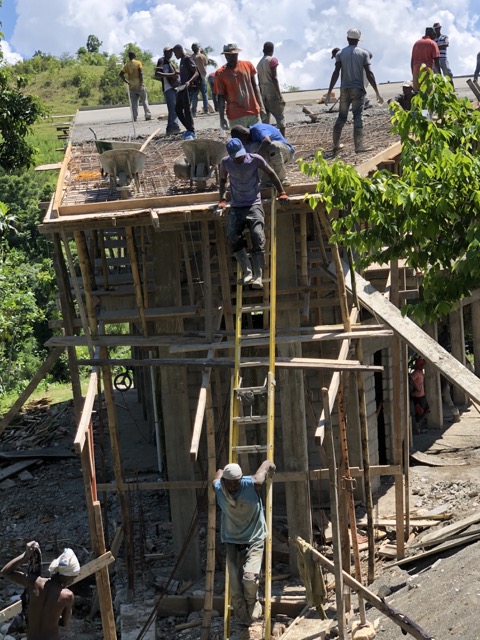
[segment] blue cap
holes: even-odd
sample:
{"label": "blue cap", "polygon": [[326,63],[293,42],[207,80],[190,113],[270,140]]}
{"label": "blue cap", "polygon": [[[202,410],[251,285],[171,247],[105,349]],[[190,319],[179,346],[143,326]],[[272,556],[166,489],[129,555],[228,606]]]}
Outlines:
{"label": "blue cap", "polygon": [[240,139],[236,138],[232,138],[227,142],[226,147],[227,151],[229,155],[232,159],[238,158],[246,155],[246,150]]}

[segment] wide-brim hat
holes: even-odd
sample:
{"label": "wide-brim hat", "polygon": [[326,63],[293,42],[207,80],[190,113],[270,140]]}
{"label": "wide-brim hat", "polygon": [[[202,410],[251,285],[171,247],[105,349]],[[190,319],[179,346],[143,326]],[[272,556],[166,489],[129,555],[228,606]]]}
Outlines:
{"label": "wide-brim hat", "polygon": [[437,28],[441,28],[442,25],[438,22],[437,22],[433,24],[433,28],[435,29]]}
{"label": "wide-brim hat", "polygon": [[236,43],[228,43],[223,46],[222,54],[234,54],[238,53],[242,51],[238,46]]}

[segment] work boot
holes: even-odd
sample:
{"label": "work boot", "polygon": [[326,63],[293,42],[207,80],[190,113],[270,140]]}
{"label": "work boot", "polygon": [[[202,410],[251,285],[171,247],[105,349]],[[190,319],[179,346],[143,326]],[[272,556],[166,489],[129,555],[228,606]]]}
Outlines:
{"label": "work boot", "polygon": [[234,255],[241,268],[243,276],[241,280],[238,281],[238,284],[246,285],[251,283],[253,275],[249,258],[245,248],[241,250],[234,253]]}
{"label": "work boot", "polygon": [[262,279],[264,263],[264,254],[260,252],[256,252],[252,254],[253,279],[251,285],[253,289],[263,289],[263,284]]}
{"label": "work boot", "polygon": [[354,129],[354,137],[355,153],[361,153],[370,151],[371,147],[365,146],[363,139],[363,128]]}
{"label": "work boot", "polygon": [[150,114],[148,114],[145,116],[145,120],[148,121],[152,119],[152,115]]}
{"label": "work boot", "polygon": [[344,145],[340,144],[341,130],[336,130],[334,127],[333,132],[333,144],[332,151],[335,155],[340,149],[342,149]]}
{"label": "work boot", "polygon": [[257,600],[252,604],[248,604],[248,612],[252,620],[252,622],[255,622],[262,616],[263,612],[262,606],[259,600]]}

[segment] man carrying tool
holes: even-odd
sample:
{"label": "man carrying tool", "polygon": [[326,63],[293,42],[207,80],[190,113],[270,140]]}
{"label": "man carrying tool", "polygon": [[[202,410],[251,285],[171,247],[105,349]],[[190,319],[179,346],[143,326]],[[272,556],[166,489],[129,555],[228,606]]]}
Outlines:
{"label": "man carrying tool", "polygon": [[59,627],[66,627],[71,620],[74,595],[67,587],[73,583],[74,578],[80,574],[80,566],[77,558],[71,549],[65,549],[61,555],[50,564],[49,571],[52,577],[44,578],[35,574],[26,574],[18,568],[22,562],[27,561],[39,550],[38,542],[32,541],[26,545],[26,551],[5,565],[1,571],[2,575],[8,579],[24,587],[27,591],[28,596],[27,621],[27,640],[59,640]]}
{"label": "man carrying tool", "polygon": [[138,105],[139,99],[144,110],[145,116],[145,120],[150,120],[152,118],[148,101],[147,91],[144,85],[142,63],[136,59],[136,55],[134,51],[128,51],[129,60],[124,66],[119,75],[124,82],[129,85],[129,92],[132,111],[133,120],[136,121],[138,116]]}
{"label": "man carrying tool", "polygon": [[262,156],[275,172],[283,184],[286,178],[286,172],[285,165],[289,163],[293,159],[295,151],[294,147],[290,145],[280,131],[276,127],[269,124],[261,123],[257,123],[247,128],[239,125],[232,128],[231,133],[231,137],[240,139],[249,153],[256,153]]}
{"label": "man carrying tool", "polygon": [[[219,210],[223,210],[227,207],[226,192],[227,177],[230,177],[230,186],[231,206],[228,214],[227,225],[227,238],[232,251],[242,270],[242,276],[241,284],[250,284],[255,289],[263,289],[262,274],[263,276],[265,239],[264,224],[264,213],[261,201],[259,170],[263,170],[268,176],[279,194],[278,201],[281,205],[288,202],[288,197],[284,190],[281,182],[276,174],[260,155],[248,153],[239,138],[232,138],[226,145],[228,155],[221,160],[219,177],[220,185],[220,200],[217,206]],[[243,235],[245,227],[249,228],[252,245],[252,264],[245,248]]]}
{"label": "man carrying tool", "polygon": [[226,545],[226,558],[230,583],[231,602],[239,628],[238,640],[248,640],[249,634],[248,627],[262,615],[262,607],[258,599],[258,590],[259,576],[261,569],[267,528],[260,493],[261,488],[267,479],[272,477],[276,470],[274,462],[265,460],[253,476],[244,476],[241,467],[237,464],[232,463],[217,471],[213,484],[218,504],[222,513],[221,524],[221,539]]}
{"label": "man carrying tool", "polygon": [[363,120],[362,116],[364,108],[366,92],[365,87],[365,74],[376,94],[378,103],[382,105],[384,101],[378,90],[376,80],[371,68],[370,62],[371,54],[358,46],[362,34],[359,29],[353,28],[348,30],[347,35],[348,46],[337,52],[335,60],[335,68],[332,75],[329,88],[325,100],[325,104],[329,103],[331,94],[341,72],[341,81],[339,114],[333,129],[333,153],[337,153],[341,149],[340,140],[342,130],[347,120],[348,111],[351,104],[354,124],[354,142],[356,154],[370,150],[365,145],[363,139]]}

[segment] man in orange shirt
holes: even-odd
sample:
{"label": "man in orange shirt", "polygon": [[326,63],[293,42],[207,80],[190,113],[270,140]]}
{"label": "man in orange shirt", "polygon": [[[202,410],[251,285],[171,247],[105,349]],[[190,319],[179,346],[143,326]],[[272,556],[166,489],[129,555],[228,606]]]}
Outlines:
{"label": "man in orange shirt", "polygon": [[[260,93],[255,80],[256,70],[251,62],[238,60],[238,55],[241,51],[235,43],[224,44],[223,51],[227,63],[215,72],[214,85],[214,90],[217,95],[220,124],[223,129],[228,129],[237,125],[247,127],[258,122],[260,113],[263,109]],[[230,126],[230,128],[225,117],[225,105],[226,113]]]}
{"label": "man in orange shirt", "polygon": [[440,52],[438,46],[435,41],[436,34],[434,28],[426,27],[425,36],[415,42],[412,49],[411,65],[413,80],[413,90],[418,91],[420,87],[418,80],[422,65],[424,65],[436,73],[440,73]]}

